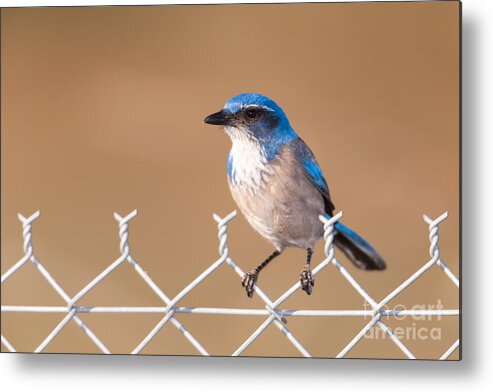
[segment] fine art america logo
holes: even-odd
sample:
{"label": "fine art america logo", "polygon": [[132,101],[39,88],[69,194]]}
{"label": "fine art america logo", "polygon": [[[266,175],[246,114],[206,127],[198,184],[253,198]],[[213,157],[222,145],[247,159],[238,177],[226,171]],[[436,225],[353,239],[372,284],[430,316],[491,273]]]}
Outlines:
{"label": "fine art america logo", "polygon": [[[411,315],[399,314],[408,309],[408,308],[402,304],[398,304],[393,307],[385,306],[383,310],[392,312],[392,315],[383,315],[381,319],[389,319],[402,320],[411,317],[413,321],[411,325],[403,326],[398,326],[392,329],[398,339],[413,340],[441,340],[441,327],[433,326],[426,326],[426,321],[441,321],[441,315]],[[364,334],[366,339],[382,339],[389,338],[385,331],[377,327],[373,327]],[[436,304],[431,304],[427,305],[421,304],[414,304],[409,310],[442,310],[444,308],[440,299],[438,299]],[[364,306],[364,310],[371,310],[372,306],[365,301]],[[371,316],[365,316],[365,319],[371,319]]]}

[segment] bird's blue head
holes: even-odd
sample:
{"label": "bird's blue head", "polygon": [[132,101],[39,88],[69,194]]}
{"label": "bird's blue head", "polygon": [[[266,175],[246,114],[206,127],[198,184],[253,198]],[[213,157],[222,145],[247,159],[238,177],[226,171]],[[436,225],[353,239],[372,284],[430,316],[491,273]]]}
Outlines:
{"label": "bird's blue head", "polygon": [[234,144],[235,141],[252,140],[256,142],[265,149],[269,159],[273,158],[281,146],[287,142],[298,137],[290,125],[287,117],[282,109],[272,100],[264,95],[252,93],[244,93],[233,97],[227,101],[223,109],[216,113],[210,115],[204,119],[204,123],[215,125],[222,125]]}

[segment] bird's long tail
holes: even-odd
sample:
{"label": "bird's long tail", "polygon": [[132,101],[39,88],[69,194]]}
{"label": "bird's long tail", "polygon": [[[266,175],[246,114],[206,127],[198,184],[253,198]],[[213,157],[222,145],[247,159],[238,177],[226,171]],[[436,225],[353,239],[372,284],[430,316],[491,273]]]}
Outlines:
{"label": "bird's long tail", "polygon": [[350,259],[353,264],[359,268],[367,270],[382,270],[386,268],[386,263],[382,258],[368,242],[356,233],[338,221],[335,225],[336,233],[334,240],[334,244]]}

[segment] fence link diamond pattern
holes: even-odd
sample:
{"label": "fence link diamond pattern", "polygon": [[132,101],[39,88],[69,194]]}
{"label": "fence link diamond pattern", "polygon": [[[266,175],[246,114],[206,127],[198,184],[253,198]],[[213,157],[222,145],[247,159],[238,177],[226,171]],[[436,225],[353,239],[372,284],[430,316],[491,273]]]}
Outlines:
{"label": "fence link diamond pattern", "polygon": [[[439,242],[439,225],[448,217],[447,212],[433,220],[425,215],[423,220],[428,224],[430,245],[429,252],[431,259],[380,301],[374,300],[337,259],[334,252],[334,225],[342,216],[342,211],[329,219],[320,217],[324,227],[325,257],[312,271],[314,276],[331,265],[342,275],[363,299],[370,305],[372,309],[340,310],[290,310],[282,309],[281,305],[300,288],[300,281],[296,282],[278,298],[272,301],[257,284],[254,291],[265,304],[265,309],[190,307],[181,307],[177,304],[189,293],[223,264],[228,264],[241,278],[245,272],[230,258],[228,244],[228,224],[236,215],[236,210],[223,218],[215,214],[213,219],[217,222],[219,245],[219,258],[209,267],[174,297],[170,298],[159,288],[131,255],[128,239],[128,223],[138,215],[136,210],[123,217],[115,213],[114,217],[119,224],[120,250],[121,255],[115,261],[72,297],[67,294],[34,254],[32,242],[32,224],[40,215],[39,210],[27,218],[20,214],[18,216],[23,228],[23,244],[24,256],[1,276],[2,284],[28,262],[32,262],[40,273],[67,305],[63,306],[18,306],[2,305],[1,312],[54,313],[64,313],[64,317],[59,323],[33,352],[42,352],[69,322],[74,321],[103,354],[112,353],[89,327],[77,315],[85,313],[157,313],[163,316],[138,345],[130,353],[139,354],[154,338],[166,324],[171,323],[195,348],[200,355],[212,355],[206,349],[176,317],[179,313],[266,316],[265,320],[231,355],[240,356],[272,323],[279,329],[303,357],[311,357],[310,353],[286,326],[288,317],[330,317],[353,316],[371,318],[361,331],[338,353],[337,358],[344,358],[358,343],[372,327],[379,327],[402,352],[408,359],[416,359],[415,355],[382,319],[385,316],[460,316],[460,309],[386,309],[386,305],[436,264],[459,289],[459,280],[440,257]],[[141,279],[147,284],[163,303],[162,307],[126,307],[78,306],[78,302],[124,262],[129,263]],[[456,351],[460,343],[458,338],[438,359],[445,360]],[[2,333],[1,342],[11,352],[16,352],[15,346]]]}

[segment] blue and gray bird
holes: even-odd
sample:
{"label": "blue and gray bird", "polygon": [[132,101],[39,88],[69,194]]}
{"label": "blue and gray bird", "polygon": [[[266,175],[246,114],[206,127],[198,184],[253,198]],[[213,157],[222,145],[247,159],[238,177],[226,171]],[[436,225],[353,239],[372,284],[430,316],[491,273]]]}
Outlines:
{"label": "blue and gray bird", "polygon": [[[232,143],[232,147],[227,159],[227,176],[231,193],[240,210],[252,227],[275,247],[275,251],[252,271],[243,275],[242,284],[246,290],[248,297],[252,298],[259,273],[267,264],[282,253],[286,247],[304,248],[307,253],[306,263],[300,275],[301,287],[309,296],[315,283],[309,266],[315,244],[323,235],[323,225],[319,219],[319,215],[332,216],[334,208],[326,181],[312,151],[292,128],[283,110],[272,100],[260,94],[244,93],[229,99],[222,110],[205,118],[204,123],[223,126]],[[382,270],[386,268],[385,262],[369,243],[353,231],[338,221],[335,226],[336,233],[334,239],[335,245],[359,268],[367,270]]]}

